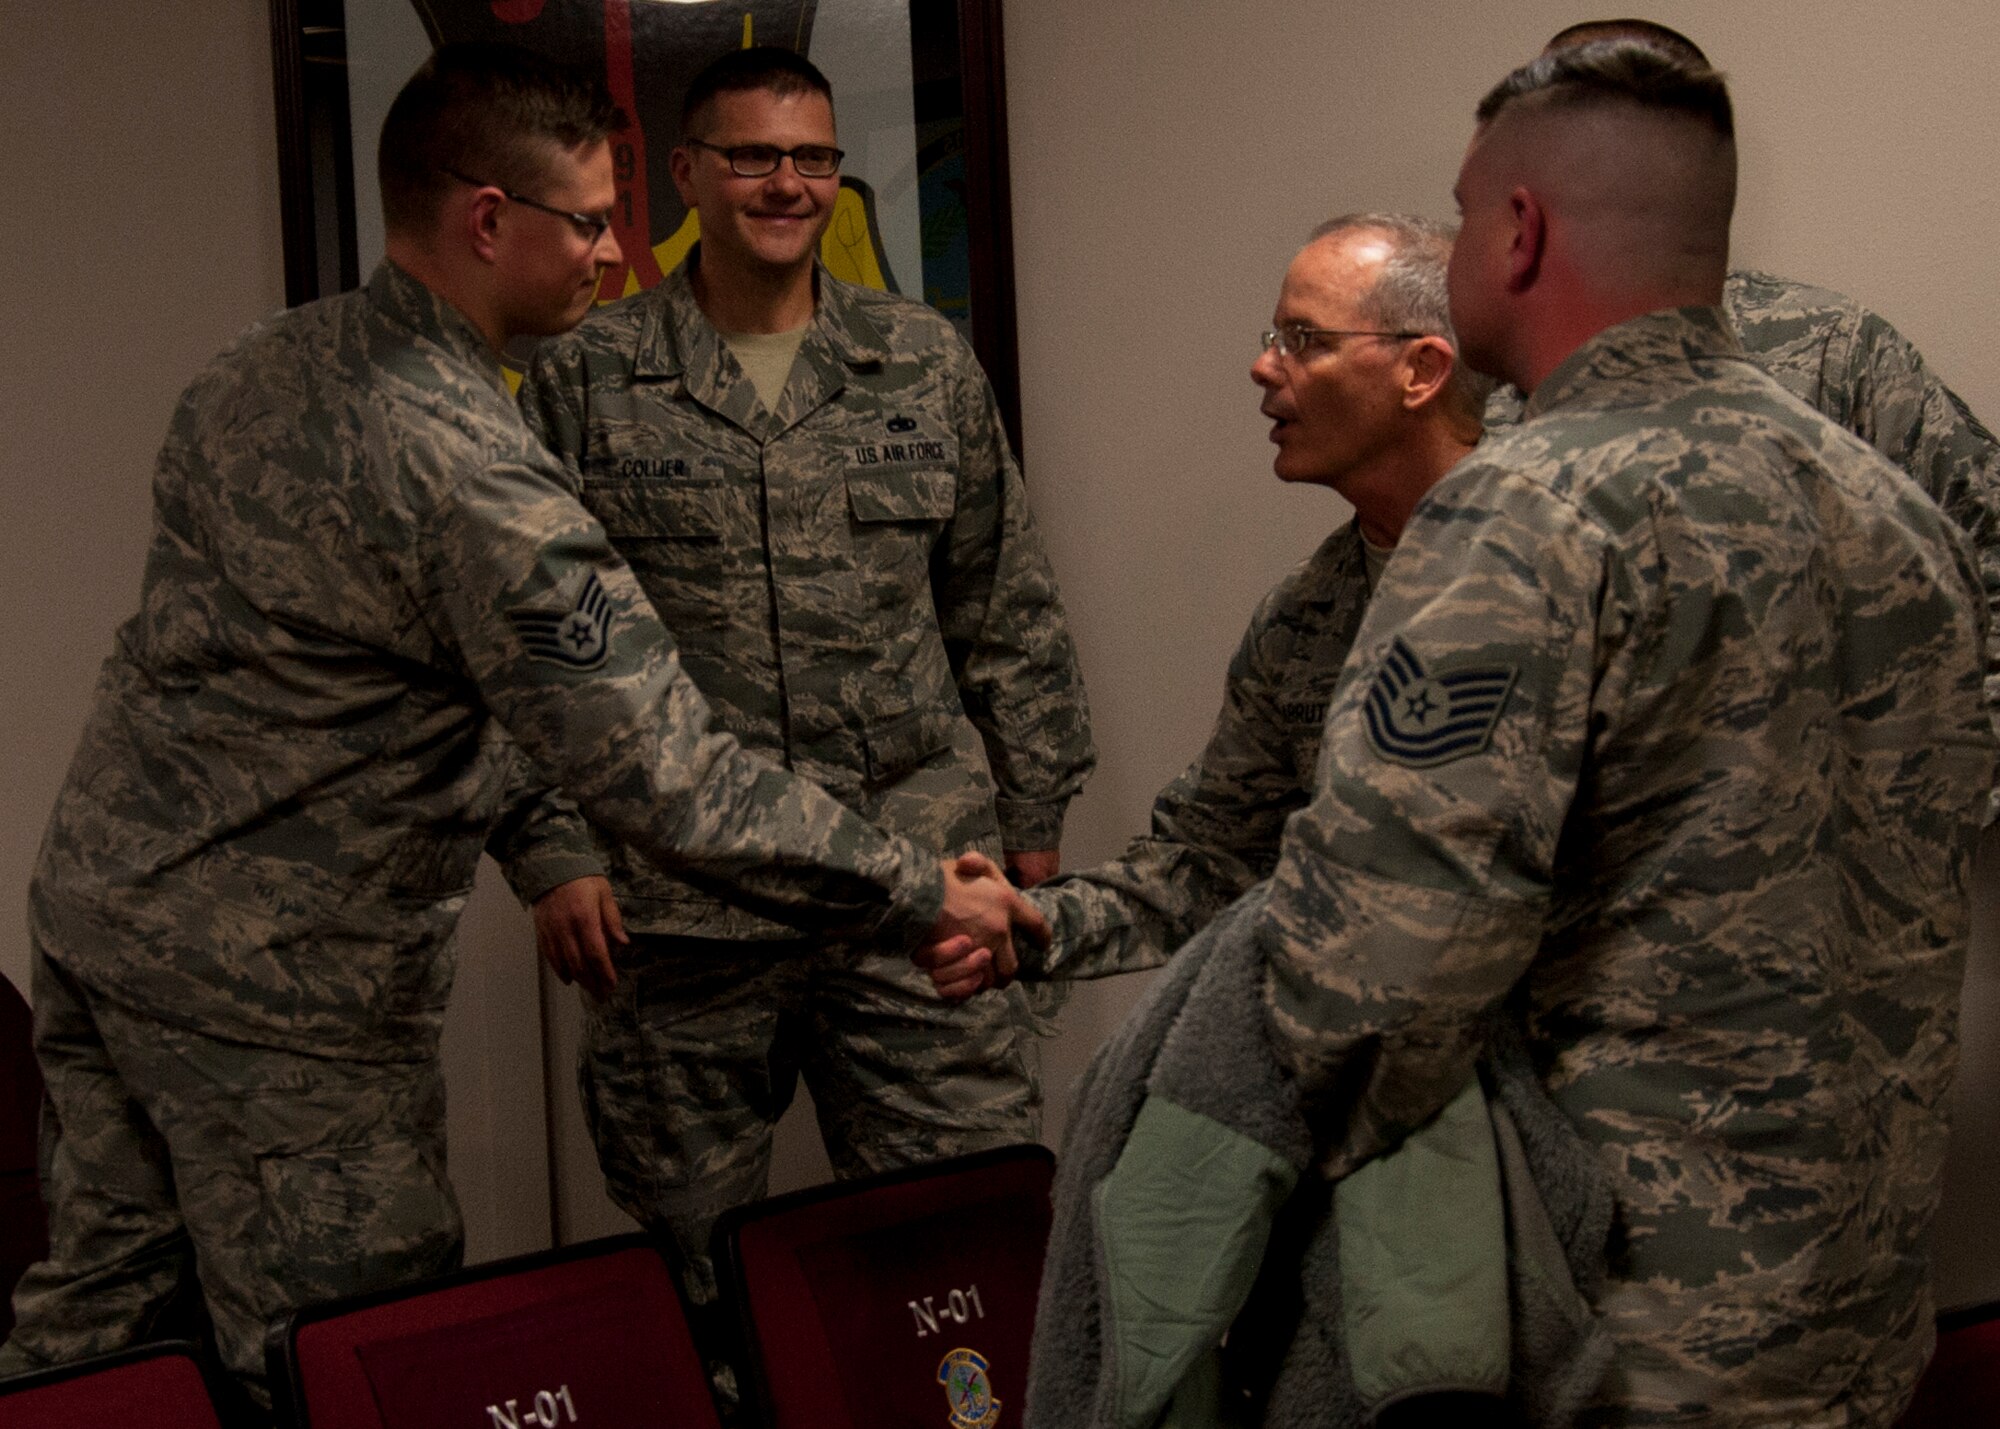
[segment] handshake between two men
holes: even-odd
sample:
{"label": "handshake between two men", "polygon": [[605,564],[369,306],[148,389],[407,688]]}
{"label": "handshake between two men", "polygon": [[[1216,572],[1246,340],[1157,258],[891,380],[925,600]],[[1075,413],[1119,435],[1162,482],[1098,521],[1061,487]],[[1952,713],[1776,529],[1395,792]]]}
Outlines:
{"label": "handshake between two men", "polygon": [[[1045,947],[1050,934],[1044,918],[1023,899],[996,862],[976,852],[943,860],[945,895],[942,909],[925,942],[913,954],[914,963],[928,972],[939,995],[949,1001],[961,1001],[987,988],[1007,987],[1019,971],[1013,937],[1022,933]],[[539,952],[564,983],[576,982],[600,1001],[609,995],[617,980],[612,950],[629,942],[610,883],[602,876],[586,876],[562,885],[539,898],[532,906]]]}
{"label": "handshake between two men", "polygon": [[916,965],[928,972],[939,995],[949,1001],[960,1001],[988,988],[1006,987],[1019,971],[1012,938],[1019,932],[1045,947],[1050,936],[1046,920],[1019,893],[992,860],[978,853],[967,853],[944,862],[945,906],[927,941],[912,955]]}

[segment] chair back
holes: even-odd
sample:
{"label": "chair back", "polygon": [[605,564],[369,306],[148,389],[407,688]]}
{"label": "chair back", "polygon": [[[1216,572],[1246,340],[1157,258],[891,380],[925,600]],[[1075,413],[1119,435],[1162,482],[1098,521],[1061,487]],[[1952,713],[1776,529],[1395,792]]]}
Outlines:
{"label": "chair back", "polygon": [[1898,1429],[1948,1429],[2000,1421],[2000,1302],[1939,1316],[1937,1347],[1909,1408],[1898,1422]]}
{"label": "chair back", "polygon": [[280,1422],[312,1429],[554,1429],[718,1429],[719,1423],[705,1367],[695,1350],[672,1273],[653,1242],[636,1233],[481,1266],[421,1284],[302,1309],[272,1338],[271,1377]]}
{"label": "chair back", "polygon": [[24,1270],[47,1253],[47,1219],[39,1188],[37,1142],[43,1084],[32,1046],[32,1017],[26,1001],[5,977],[0,975],[0,1340],[4,1340],[13,1325],[11,1295]]}
{"label": "chair back", "polygon": [[0,1429],[127,1429],[136,1424],[153,1429],[220,1429],[205,1365],[194,1345],[180,1342],[157,1342],[125,1351],[30,1374],[0,1379]]}
{"label": "chair back", "polygon": [[1045,1147],[1008,1148],[779,1197],[728,1213],[718,1225],[716,1257],[725,1295],[733,1301],[743,1340],[746,1404],[768,1429],[940,1429],[978,1429],[1020,1415],[1043,1257],[1049,1232],[1054,1158]]}

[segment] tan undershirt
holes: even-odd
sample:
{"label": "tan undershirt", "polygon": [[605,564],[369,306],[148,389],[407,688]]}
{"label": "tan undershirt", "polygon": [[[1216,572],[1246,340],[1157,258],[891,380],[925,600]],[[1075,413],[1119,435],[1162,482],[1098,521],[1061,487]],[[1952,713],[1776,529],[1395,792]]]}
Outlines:
{"label": "tan undershirt", "polygon": [[717,331],[750,380],[765,408],[772,412],[776,411],[810,322],[790,331],[769,334]]}
{"label": "tan undershirt", "polygon": [[1382,573],[1394,552],[1393,546],[1387,547],[1377,545],[1363,535],[1365,576],[1368,589],[1371,595],[1375,591]]}

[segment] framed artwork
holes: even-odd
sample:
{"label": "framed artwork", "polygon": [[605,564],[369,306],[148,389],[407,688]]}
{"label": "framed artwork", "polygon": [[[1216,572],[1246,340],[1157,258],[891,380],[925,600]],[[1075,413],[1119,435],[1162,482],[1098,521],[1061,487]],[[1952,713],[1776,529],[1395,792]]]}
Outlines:
{"label": "framed artwork", "polygon": [[292,305],[357,286],[382,255],[381,221],[375,179],[375,138],[392,97],[434,45],[463,40],[514,42],[599,73],[631,122],[612,140],[617,191],[613,225],[627,261],[606,274],[598,301],[613,301],[653,285],[681,261],[698,236],[698,220],[682,207],[667,170],[682,99],[693,74],[730,49],[754,43],[783,45],[807,55],[831,80],[845,162],[835,213],[821,247],[821,259],[836,277],[921,298],[948,316],[969,339],[993,383],[1011,439],[1019,451],[1018,387],[999,0],[271,0],[287,298]]}

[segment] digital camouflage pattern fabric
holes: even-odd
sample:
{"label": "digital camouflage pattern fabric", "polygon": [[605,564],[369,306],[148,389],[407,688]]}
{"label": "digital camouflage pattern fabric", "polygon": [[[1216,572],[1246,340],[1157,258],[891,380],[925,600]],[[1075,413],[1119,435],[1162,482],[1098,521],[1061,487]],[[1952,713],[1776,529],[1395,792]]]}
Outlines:
{"label": "digital camouflage pattern fabric", "polygon": [[1285,820],[1309,799],[1329,699],[1367,606],[1370,591],[1366,547],[1353,521],[1343,524],[1261,600],[1229,666],[1222,707],[1203,752],[1154,802],[1149,833],[1133,840],[1117,859],[1043,883],[1026,895],[1049,919],[1053,939],[1046,954],[1031,945],[1020,946],[1024,979],[1096,977],[1154,967],[1275,867]]}
{"label": "digital camouflage pattern fabric", "polygon": [[[910,945],[942,906],[935,863],[710,728],[709,710],[632,575],[521,423],[475,329],[417,283],[385,265],[362,295],[309,307],[256,331],[194,383],[175,415],[156,478],[157,525],[138,616],[123,626],[46,837],[31,896],[45,947],[81,978],[190,1030],[336,1055],[412,1056],[435,1042],[450,979],[449,937],[488,839],[507,849],[528,832],[498,821],[511,772],[506,734],[602,823],[769,913]],[[537,635],[536,616],[572,621],[584,653],[565,656]]]}
{"label": "digital camouflage pattern fabric", "polygon": [[[1839,293],[1750,269],[1728,274],[1723,306],[1743,345],[1785,389],[1863,439],[1915,479],[1973,542],[1991,623],[2000,628],[2000,441],[1929,368],[1913,345],[1885,319]],[[1487,426],[1494,429],[1520,420],[1521,398],[1513,388],[1502,386],[1488,405]],[[1987,662],[1988,703],[2000,712],[2000,648],[1989,648]]]}
{"label": "digital camouflage pattern fabric", "polygon": [[[122,628],[43,844],[29,896],[38,950],[87,991],[166,1029],[280,1053],[374,1065],[434,1063],[452,972],[452,934],[483,846],[504,852],[532,842],[547,811],[518,792],[517,746],[602,824],[763,913],[907,950],[936,921],[943,885],[934,857],[889,836],[719,732],[639,586],[520,419],[479,331],[419,283],[385,263],[364,290],[287,313],[246,335],[190,386],[171,424],[155,476],[155,531],[138,614]],[[102,1335],[101,1308],[73,1294],[39,1302],[58,1324],[21,1327],[54,1345],[66,1324]],[[515,871],[524,895],[598,867],[594,861],[528,854]],[[149,1237],[119,1238],[120,1206],[100,1203],[96,1256],[148,1257]],[[104,1056],[51,1028],[37,1034],[52,1089],[69,1085],[60,1060]],[[361,1140],[417,1133],[352,1106],[337,1112]],[[255,1375],[263,1356],[258,1342],[223,1344],[231,1368]],[[347,1200],[352,1256],[367,1263],[365,1207]],[[158,1124],[170,1159],[198,1137]],[[158,1091],[121,1066],[142,1106]],[[185,1257],[169,1258],[151,1273],[185,1273]],[[53,1278],[75,1286],[81,1267],[57,1266]],[[62,1126],[88,1124],[57,1101]]]}
{"label": "digital camouflage pattern fabric", "polygon": [[[376,1061],[321,1057],[205,1036],[126,1009],[41,956],[34,968],[35,1013],[48,1071],[42,1175],[51,1208],[49,1257],[27,1271],[15,1293],[22,1327],[0,1354],[0,1374],[116,1351],[139,1339],[200,1337],[205,1316],[228,1367],[262,1400],[265,1332],[299,1306],[456,1270],[462,1259],[462,1219],[446,1170],[445,1086],[438,1060]],[[200,1256],[201,1307],[191,1304],[187,1274]]]}
{"label": "digital camouflage pattern fabric", "polygon": [[[1934,1333],[1927,1237],[1942,1166],[1968,914],[1966,881],[1995,749],[1981,690],[1985,610],[1964,540],[1915,486],[1849,435],[1790,400],[1743,355],[1719,309],[1681,309],[1614,325],[1570,356],[1535,393],[1524,425],[1490,438],[1419,506],[1377,590],[1332,703],[1312,802],[1290,821],[1257,935],[1271,960],[1268,1012],[1281,1055],[1320,1110],[1325,1172],[1340,1176],[1430,1116],[1465,1083],[1490,1011],[1515,998],[1550,1092],[1612,1169],[1620,1216],[1611,1272],[1598,1308],[1620,1351],[1592,1422],[1888,1426],[1923,1368]],[[1403,736],[1463,745],[1455,757],[1410,762],[1369,713],[1388,699]],[[1498,713],[1457,711],[1459,675],[1509,677]]]}
{"label": "digital camouflage pattern fabric", "polygon": [[[1040,849],[1058,844],[1064,810],[1094,762],[1081,681],[1052,575],[1035,534],[989,384],[957,332],[929,307],[818,274],[818,308],[776,412],[767,410],[693,297],[688,275],[700,249],[659,287],[600,312],[540,350],[521,397],[530,424],[564,461],[572,487],[631,564],[720,722],[748,747],[812,779],[875,823],[936,849]],[[627,838],[601,841],[630,928],[718,938],[786,938],[796,933],[673,876]],[[576,856],[592,845],[576,825]]]}
{"label": "digital camouflage pattern fabric", "polygon": [[[816,274],[817,306],[775,410],[768,408],[692,294],[699,248],[661,286],[598,313],[541,351],[520,395],[529,422],[562,458],[574,490],[631,563],[721,723],[752,750],[813,779],[879,826],[941,851],[1051,848],[1093,758],[1082,685],[1057,592],[983,371],[950,324],[926,306]],[[714,1293],[706,1253],[715,1215],[764,1192],[774,1126],[804,1075],[836,1170],[851,1176],[1034,1138],[1039,1128],[1035,994],[1018,987],[946,1008],[900,949],[863,939],[800,946],[796,932],[664,869],[615,829],[549,821],[544,846],[606,863],[634,943],[620,954],[621,987],[602,1005],[586,999],[581,1088],[610,1193],[640,1222],[670,1229],[682,1247],[688,1293],[699,1302]]]}

